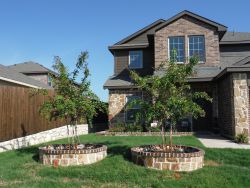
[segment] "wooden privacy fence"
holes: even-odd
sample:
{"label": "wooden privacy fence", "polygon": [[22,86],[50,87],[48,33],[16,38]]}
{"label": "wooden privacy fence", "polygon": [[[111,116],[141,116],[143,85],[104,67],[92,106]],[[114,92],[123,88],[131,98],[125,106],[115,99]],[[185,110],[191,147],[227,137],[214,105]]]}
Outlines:
{"label": "wooden privacy fence", "polygon": [[[32,95],[30,88],[19,87],[5,86],[0,86],[0,142],[8,140],[15,138],[21,137],[39,132],[47,130],[65,125],[66,123],[61,120],[55,121],[49,121],[43,117],[39,113],[39,108],[42,103],[48,99],[48,97],[43,95]],[[49,91],[49,95],[53,95],[53,90]]]}

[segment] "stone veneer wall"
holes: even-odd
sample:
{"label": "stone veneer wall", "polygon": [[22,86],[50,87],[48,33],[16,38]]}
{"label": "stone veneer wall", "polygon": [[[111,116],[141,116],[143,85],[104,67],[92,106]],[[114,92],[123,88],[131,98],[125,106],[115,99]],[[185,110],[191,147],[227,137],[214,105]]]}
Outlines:
{"label": "stone veneer wall", "polygon": [[132,95],[141,96],[141,92],[137,91],[139,90],[134,90],[130,89],[132,90],[109,90],[109,121],[110,125],[117,123],[124,123],[126,118],[125,116],[126,100],[126,96]]}
{"label": "stone veneer wall", "polygon": [[248,104],[249,98],[247,80],[247,74],[245,73],[233,73],[232,75],[233,89],[233,93],[234,107],[233,111],[234,117],[235,131],[235,135],[242,133],[246,133],[249,134],[249,132],[248,109],[249,109]]}
{"label": "stone veneer wall", "polygon": [[196,148],[192,148],[194,151],[190,153],[172,153],[156,152],[138,151],[139,146],[134,148],[131,148],[132,157],[132,161],[136,164],[144,166],[148,168],[159,170],[163,170],[182,171],[191,171],[196,170],[203,167],[204,163],[204,156],[205,152],[203,150]]}
{"label": "stone veneer wall", "polygon": [[219,40],[218,33],[214,27],[210,26],[209,25],[188,16],[184,16],[179,19],[171,23],[165,27],[155,32],[155,67],[159,66],[161,62],[165,61],[169,58],[168,55],[168,37],[175,36],[185,36],[185,52],[187,58],[188,56],[188,35],[204,35],[205,37],[206,62],[203,64],[199,64],[199,66],[218,66],[219,64],[220,57],[219,46]]}
{"label": "stone veneer wall", "polygon": [[[0,145],[0,152],[2,152],[10,150],[17,149],[29,146],[51,141],[59,139],[66,138],[68,135],[68,126],[61,126],[63,127],[56,128],[49,130],[41,132],[23,137],[18,138],[7,141],[1,142]],[[89,134],[88,133],[88,126],[87,124],[83,124],[81,125],[77,125],[78,136],[79,135]],[[71,128],[69,128],[70,133],[71,132]]]}
{"label": "stone veneer wall", "polygon": [[39,158],[41,162],[45,165],[55,165],[56,162],[59,166],[63,166],[82,165],[86,165],[94,163],[99,161],[103,159],[107,156],[107,146],[103,145],[98,148],[92,149],[72,150],[61,150],[53,151],[55,150],[44,149],[43,147],[39,148]]}

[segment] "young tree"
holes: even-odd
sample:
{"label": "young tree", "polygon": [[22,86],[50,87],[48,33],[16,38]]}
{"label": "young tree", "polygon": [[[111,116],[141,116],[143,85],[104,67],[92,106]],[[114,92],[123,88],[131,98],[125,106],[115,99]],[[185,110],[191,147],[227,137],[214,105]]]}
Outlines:
{"label": "young tree", "polygon": [[209,101],[213,100],[204,92],[196,92],[192,91],[189,83],[188,82],[188,78],[193,75],[194,71],[194,67],[198,62],[198,58],[194,57],[189,60],[189,63],[185,64],[177,64],[175,60],[171,60],[161,64],[157,70],[163,74],[160,76],[155,75],[144,77],[139,76],[135,71],[131,71],[131,78],[142,92],[144,96],[148,96],[151,100],[138,99],[131,102],[128,106],[129,108],[134,105],[140,105],[141,111],[137,115],[137,120],[142,119],[148,124],[151,122],[156,121],[158,122],[158,126],[161,127],[162,133],[162,146],[165,150],[167,145],[166,128],[166,122],[169,121],[170,123],[170,147],[172,152],[172,134],[173,130],[178,122],[182,119],[189,116],[196,118],[200,116],[205,116],[205,112],[194,100],[201,98]]}
{"label": "young tree", "polygon": [[[98,109],[104,112],[105,108],[103,104],[95,94],[91,91],[89,78],[90,74],[88,67],[88,63],[86,61],[88,57],[88,52],[82,52],[79,56],[73,72],[70,73],[59,57],[55,57],[53,68],[59,74],[56,76],[52,76],[52,82],[55,92],[55,94],[46,101],[44,103],[40,108],[40,113],[48,119],[50,120],[63,119],[71,126],[73,134],[71,138],[71,143],[74,144],[79,143],[79,138],[77,134],[77,127],[76,125],[86,120],[88,124],[91,125],[93,116],[95,116]],[[77,83],[77,79],[81,79],[79,83]]]}

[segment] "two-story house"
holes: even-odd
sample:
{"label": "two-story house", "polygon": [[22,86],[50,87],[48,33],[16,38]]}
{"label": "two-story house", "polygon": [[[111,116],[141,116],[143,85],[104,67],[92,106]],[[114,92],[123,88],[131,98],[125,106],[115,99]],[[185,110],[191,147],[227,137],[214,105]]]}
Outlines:
{"label": "two-story house", "polygon": [[193,131],[204,130],[219,130],[221,134],[231,137],[243,132],[249,134],[250,124],[249,94],[250,76],[250,33],[234,32],[227,31],[227,27],[223,25],[188,11],[183,11],[167,20],[160,19],[131,35],[109,47],[110,52],[114,55],[114,75],[109,78],[104,84],[104,88],[109,90],[109,121],[111,125],[120,122],[126,123],[134,120],[134,113],[137,109],[125,110],[127,102],[137,97],[143,97],[143,92],[140,92],[131,81],[129,75],[129,70],[134,70],[143,75],[161,74],[155,70],[161,62],[168,60],[172,54],[172,50],[176,49],[178,64],[187,63],[189,57],[194,54],[198,54],[200,59],[199,63],[196,67],[196,75],[188,80],[194,90],[205,91],[214,99],[212,103],[201,101],[196,101],[206,110],[206,117],[190,120],[191,126]]}

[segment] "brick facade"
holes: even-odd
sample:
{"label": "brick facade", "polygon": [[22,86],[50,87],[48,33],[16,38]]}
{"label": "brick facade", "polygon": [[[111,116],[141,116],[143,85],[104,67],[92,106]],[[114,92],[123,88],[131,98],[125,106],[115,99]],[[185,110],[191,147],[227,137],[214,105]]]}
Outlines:
{"label": "brick facade", "polygon": [[245,133],[249,134],[249,121],[248,117],[249,109],[249,94],[247,82],[247,73],[233,73],[228,75],[219,81],[219,90],[218,95],[219,101],[218,105],[219,115],[219,122],[221,133],[226,136],[232,138],[236,135],[241,133]]}
{"label": "brick facade", "polygon": [[[163,62],[168,60],[168,38],[174,36],[185,36],[185,56],[187,61],[189,53],[188,49],[189,49],[188,37],[191,35],[203,35],[205,39],[205,62],[197,65],[203,67],[220,67],[224,76],[216,78],[212,81],[203,81],[191,84],[195,90],[207,92],[213,99],[212,105],[203,101],[199,101],[206,112],[206,117],[193,121],[193,125],[195,124],[200,125],[210,131],[219,131],[224,135],[232,138],[237,134],[245,132],[250,136],[250,132],[249,91],[247,73],[235,73],[229,72],[224,74],[223,71],[223,60],[220,64],[220,56],[223,52],[223,49],[220,53],[220,48],[226,48],[219,44],[219,33],[221,37],[224,33],[218,32],[218,28],[195,18],[185,14],[177,19],[169,23],[163,27],[155,30],[154,39],[150,45],[154,51],[154,60],[152,60],[155,68],[156,68]],[[109,120],[111,124],[120,122],[124,123],[126,120],[126,114],[125,110],[126,106],[126,95],[138,95],[138,91],[126,89],[109,89]],[[114,67],[122,70],[127,67],[128,59],[126,50],[122,53],[125,53],[118,61],[120,67]],[[238,49],[235,48],[231,49],[227,49],[229,54],[243,51],[247,51],[245,55],[242,53],[242,57],[249,53],[248,48],[242,47]],[[143,57],[143,61],[148,58]],[[126,58],[122,57],[126,55]]]}
{"label": "brick facade", "polygon": [[188,36],[191,35],[204,35],[205,39],[206,62],[202,64],[199,64],[199,66],[211,66],[209,67],[218,66],[219,64],[220,57],[219,46],[219,39],[217,30],[215,28],[195,19],[188,16],[184,16],[179,19],[159,30],[155,32],[155,67],[158,67],[160,64],[168,59],[168,37],[175,36],[185,36],[185,50],[186,58],[188,55]]}
{"label": "brick facade", "polygon": [[218,116],[218,122],[220,129],[221,133],[225,136],[231,137],[235,132],[234,133],[233,118],[233,103],[232,80],[232,75],[227,75],[218,82]]}

